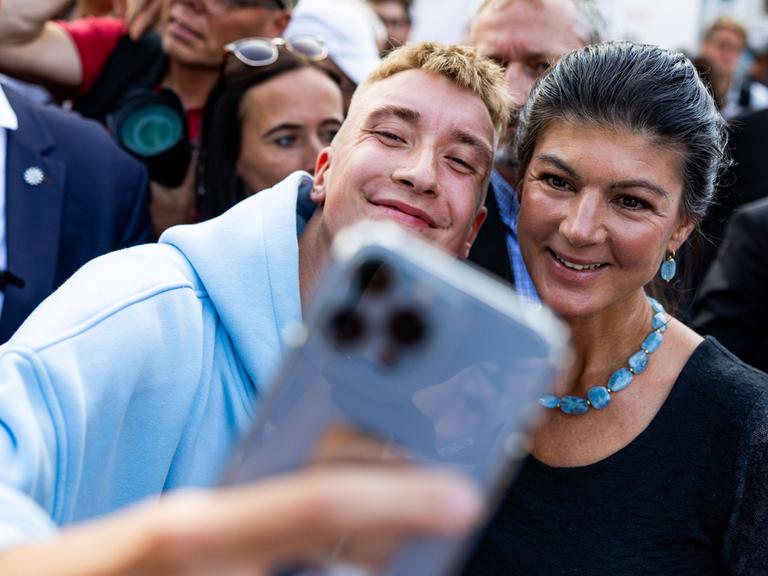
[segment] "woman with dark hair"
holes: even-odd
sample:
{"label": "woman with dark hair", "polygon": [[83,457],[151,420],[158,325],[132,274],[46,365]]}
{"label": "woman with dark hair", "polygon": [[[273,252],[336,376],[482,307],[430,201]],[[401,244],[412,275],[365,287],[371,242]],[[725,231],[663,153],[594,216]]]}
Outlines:
{"label": "woman with dark hair", "polygon": [[727,160],[724,123],[692,63],[682,55],[656,47],[621,43],[592,46],[567,55],[534,87],[517,128],[521,208],[518,229],[521,251],[540,297],[571,327],[573,363],[557,383],[554,393],[540,399],[545,411],[518,479],[509,490],[468,569],[471,574],[580,575],[748,575],[768,574],[768,376],[738,360],[714,339],[699,335],[669,315],[645,290],[657,273],[667,282],[676,274],[675,253],[700,221],[712,199],[716,178]]}
{"label": "woman with dark hair", "polygon": [[[202,124],[202,139],[197,181],[198,203],[198,219],[203,220],[219,215],[244,198],[275,184],[296,170],[304,170],[312,174],[319,151],[330,144],[343,119],[342,97],[337,78],[323,64],[326,53],[304,50],[309,42],[305,39],[294,46],[280,39],[247,39],[231,44],[221,78],[209,97],[204,110]],[[324,50],[319,43],[315,50]]]}

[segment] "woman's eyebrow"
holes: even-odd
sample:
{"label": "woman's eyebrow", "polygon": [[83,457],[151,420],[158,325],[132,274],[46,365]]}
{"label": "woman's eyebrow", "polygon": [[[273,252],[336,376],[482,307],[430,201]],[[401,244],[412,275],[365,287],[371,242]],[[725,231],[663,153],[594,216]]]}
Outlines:
{"label": "woman's eyebrow", "polygon": [[559,157],[549,154],[543,154],[536,157],[536,160],[550,164],[564,172],[570,177],[575,180],[580,180],[578,173],[572,167]]}

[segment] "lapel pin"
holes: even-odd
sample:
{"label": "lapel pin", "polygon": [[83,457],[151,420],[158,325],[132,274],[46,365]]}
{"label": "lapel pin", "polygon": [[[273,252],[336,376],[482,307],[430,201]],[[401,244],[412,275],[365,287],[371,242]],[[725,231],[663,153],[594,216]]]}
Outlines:
{"label": "lapel pin", "polygon": [[45,175],[41,168],[33,166],[29,167],[24,171],[23,176],[25,183],[31,186],[37,186],[43,183]]}

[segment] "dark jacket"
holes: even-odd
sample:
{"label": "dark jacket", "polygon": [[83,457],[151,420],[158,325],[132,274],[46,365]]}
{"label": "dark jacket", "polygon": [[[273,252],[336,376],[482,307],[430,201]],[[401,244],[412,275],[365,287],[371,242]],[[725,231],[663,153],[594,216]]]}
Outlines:
{"label": "dark jacket", "polygon": [[[119,148],[101,125],[55,107],[40,106],[7,88],[5,93],[18,118],[18,130],[7,132],[6,185],[6,223],[7,271],[24,283],[8,284],[5,288],[5,298],[0,319],[0,342],[4,342],[39,303],[87,261],[106,252],[149,241],[151,236],[148,177],[145,168]],[[35,185],[28,183],[25,174],[31,168],[38,168],[44,176],[42,183]]]}

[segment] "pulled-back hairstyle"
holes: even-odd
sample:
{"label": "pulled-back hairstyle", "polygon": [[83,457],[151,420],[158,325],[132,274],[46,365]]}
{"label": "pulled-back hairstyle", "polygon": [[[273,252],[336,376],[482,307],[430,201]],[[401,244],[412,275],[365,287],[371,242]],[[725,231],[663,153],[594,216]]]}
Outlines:
{"label": "pulled-back hairstyle", "polygon": [[471,91],[481,99],[489,113],[494,126],[496,140],[505,131],[509,118],[512,101],[505,88],[504,70],[500,66],[491,60],[482,56],[472,47],[456,45],[446,45],[435,42],[419,42],[405,45],[390,52],[382,61],[380,65],[361,85],[359,90],[371,84],[388,78],[400,72],[411,70],[422,70],[442,75],[458,86]]}
{"label": "pulled-back hairstyle", "polygon": [[552,122],[560,120],[578,124],[588,124],[625,129],[645,135],[680,155],[683,184],[681,211],[696,224],[700,222],[712,200],[718,175],[727,163],[727,139],[724,122],[709,92],[700,79],[693,64],[682,54],[653,46],[622,42],[589,46],[566,55],[536,84],[522,112],[517,131],[517,147],[521,179],[529,164],[537,141]]}

